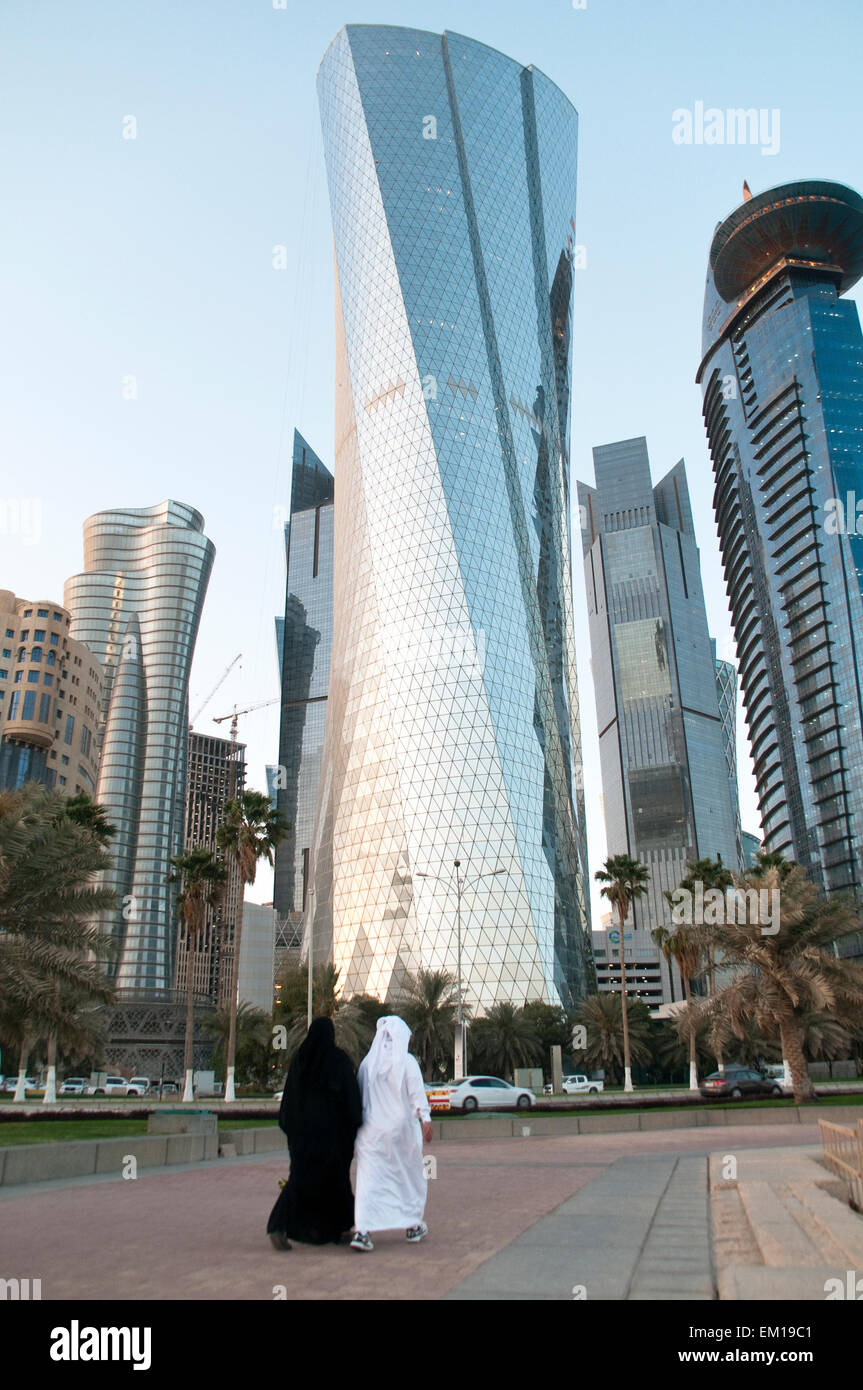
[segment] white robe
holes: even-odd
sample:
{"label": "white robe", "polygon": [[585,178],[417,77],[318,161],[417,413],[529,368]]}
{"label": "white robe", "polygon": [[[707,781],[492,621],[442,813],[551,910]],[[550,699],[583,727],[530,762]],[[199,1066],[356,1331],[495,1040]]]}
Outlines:
{"label": "white robe", "polygon": [[397,1087],[390,1071],[369,1082],[367,1058],[360,1064],[358,1078],[363,1100],[364,1119],[356,1140],[357,1171],[355,1201],[355,1226],[361,1232],[401,1228],[406,1230],[423,1222],[427,1191],[423,1160],[421,1120],[430,1120],[430,1110],[419,1065],[414,1056],[407,1054],[401,1085]]}

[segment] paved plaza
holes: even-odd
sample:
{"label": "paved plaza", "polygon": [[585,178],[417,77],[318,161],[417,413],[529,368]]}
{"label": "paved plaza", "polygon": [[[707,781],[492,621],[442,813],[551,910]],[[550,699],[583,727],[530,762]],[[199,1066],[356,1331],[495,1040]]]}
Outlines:
{"label": "paved plaza", "polygon": [[[42,1279],[42,1299],[472,1299],[703,1299],[767,1296],[778,1277],[791,1297],[823,1297],[823,1269],[846,1268],[849,1241],[809,1238],[799,1229],[800,1181],[830,1180],[814,1159],[819,1151],[817,1127],[796,1124],[757,1129],[731,1126],[721,1132],[686,1129],[648,1133],[440,1141],[427,1150],[437,1162],[428,1197],[429,1238],[418,1246],[407,1245],[401,1232],[375,1236],[376,1252],[366,1256],[340,1246],[273,1251],[264,1232],[288,1159],[268,1154],[145,1171],[135,1180],[97,1177],[0,1189],[4,1273]],[[735,1201],[750,1208],[751,1225],[731,1209],[720,1161],[731,1154],[755,1186],[742,1183]],[[863,1237],[863,1219],[846,1210],[852,1240]],[[758,1234],[761,1210],[767,1211],[768,1235]]]}

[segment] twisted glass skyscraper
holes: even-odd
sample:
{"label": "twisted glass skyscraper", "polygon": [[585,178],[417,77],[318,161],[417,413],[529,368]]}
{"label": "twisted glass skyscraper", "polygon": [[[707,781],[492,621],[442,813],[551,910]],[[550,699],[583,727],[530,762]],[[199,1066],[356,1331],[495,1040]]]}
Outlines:
{"label": "twisted glass skyscraper", "polygon": [[714,500],[734,628],[766,849],[798,860],[824,889],[863,888],[863,524],[857,524],[856,497],[863,497],[863,341],[856,304],[840,297],[863,274],[863,198],[835,182],[808,181],[778,187],[746,200],[717,227],[711,244],[704,311],[703,358],[698,372],[715,476]]}
{"label": "twisted glass skyscraper", "polygon": [[577,697],[572,630],[568,444],[577,116],[569,102],[545,76],[461,35],[350,25],[336,36],[321,65],[319,89],[337,261],[337,393],[333,652],[316,846],[315,953],[326,940],[346,990],[391,994],[418,968],[456,970],[459,919],[453,861],[460,860],[462,963],[466,997],[474,1007],[540,997],[567,1002],[585,993],[593,978],[584,887],[586,864]]}
{"label": "twisted glass skyscraper", "polygon": [[104,665],[100,774],[95,797],[118,830],[110,845],[114,868],[106,874],[106,885],[117,893],[117,905],[103,927],[121,942],[120,955],[110,968],[118,988],[136,993],[172,988],[176,939],[176,890],[166,883],[171,857],[183,852],[190,668],[215,549],[203,532],[203,518],[194,508],[171,500],[152,507],[119,509],[91,515],[84,527],[84,572],[66,581],[65,604],[72,614],[72,635],[85,643]]}

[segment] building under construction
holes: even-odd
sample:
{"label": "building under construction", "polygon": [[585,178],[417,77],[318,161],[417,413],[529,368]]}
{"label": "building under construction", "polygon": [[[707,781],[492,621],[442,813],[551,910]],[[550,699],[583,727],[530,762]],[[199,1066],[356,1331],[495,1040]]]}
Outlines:
{"label": "building under construction", "polygon": [[[185,832],[185,851],[200,845],[222,856],[216,842],[217,830],[223,822],[225,804],[243,792],[245,783],[245,745],[231,740],[189,731]],[[205,995],[219,1007],[229,1002],[232,974],[235,924],[241,889],[236,863],[232,858],[228,863],[228,882],[221,906],[215,910],[207,908],[205,923],[193,955],[194,989],[197,996]],[[176,953],[175,989],[186,991],[189,957],[185,928],[181,916]]]}

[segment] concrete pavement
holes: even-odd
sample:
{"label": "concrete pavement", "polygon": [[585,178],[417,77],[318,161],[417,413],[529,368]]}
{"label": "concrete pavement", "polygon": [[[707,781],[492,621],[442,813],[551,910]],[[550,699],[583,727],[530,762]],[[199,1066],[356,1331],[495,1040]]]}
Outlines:
{"label": "concrete pavement", "polygon": [[427,1241],[410,1247],[399,1232],[375,1236],[376,1252],[365,1256],[342,1247],[296,1247],[290,1252],[274,1252],[264,1235],[267,1216],[287,1167],[287,1158],[264,1154],[183,1167],[143,1171],[135,1181],[95,1176],[0,1191],[0,1277],[42,1278],[42,1299],[522,1299],[526,1300],[714,1298],[708,1201],[708,1157],[721,1142],[723,1155],[756,1148],[777,1158],[792,1145],[817,1142],[815,1128],[793,1124],[759,1131],[744,1126],[716,1131],[693,1129],[647,1133],[471,1140],[432,1146],[438,1177],[429,1183]]}

